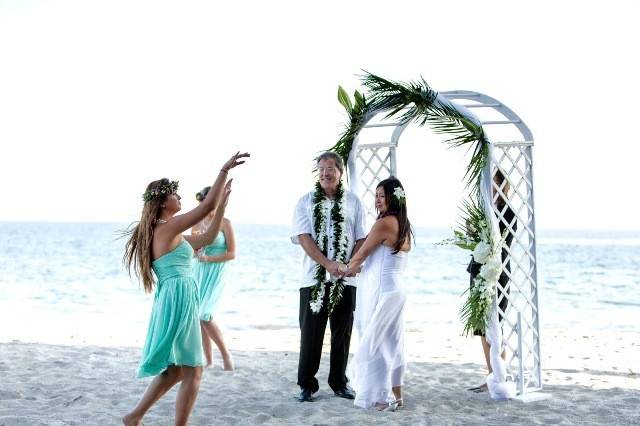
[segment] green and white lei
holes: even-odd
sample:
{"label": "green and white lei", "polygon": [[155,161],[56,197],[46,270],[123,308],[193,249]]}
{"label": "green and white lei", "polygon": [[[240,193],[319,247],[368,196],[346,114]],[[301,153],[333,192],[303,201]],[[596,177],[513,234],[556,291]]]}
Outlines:
{"label": "green and white lei", "polygon": [[[325,192],[317,181],[313,198],[313,223],[316,243],[321,252],[328,258],[329,242],[327,216],[329,216],[333,226],[333,260],[342,263],[347,263],[347,257],[348,239],[346,229],[346,218],[344,207],[346,200],[346,194],[340,181],[338,185],[335,201],[332,207],[325,207]],[[322,308],[325,294],[326,270],[321,264],[317,264],[314,279],[316,283],[312,288],[310,306],[311,310],[315,314],[319,313]],[[345,278],[339,278],[331,287],[327,309],[329,316],[342,298],[345,282]]]}

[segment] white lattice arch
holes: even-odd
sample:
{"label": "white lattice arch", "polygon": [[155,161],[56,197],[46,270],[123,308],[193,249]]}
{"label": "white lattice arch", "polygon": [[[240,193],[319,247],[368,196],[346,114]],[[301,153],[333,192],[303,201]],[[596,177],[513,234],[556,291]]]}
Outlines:
{"label": "white lattice arch", "polygon": [[[533,135],[522,119],[503,103],[491,97],[477,92],[457,90],[439,93],[478,118],[490,140],[489,170],[501,169],[510,185],[509,193],[505,194],[491,182],[492,186],[497,190],[494,200],[501,194],[515,214],[516,223],[507,223],[502,212],[492,203],[492,208],[498,220],[512,232],[514,236],[511,246],[505,248],[509,254],[510,270],[505,270],[510,279],[506,291],[502,288],[502,295],[509,301],[505,312],[499,311],[503,316],[502,326],[504,343],[507,353],[507,365],[509,374],[513,375],[520,396],[542,389],[542,376],[540,358],[540,347],[535,220],[533,195],[532,158]],[[348,161],[352,190],[360,196],[371,217],[376,217],[372,209],[376,183],[390,175],[398,175],[396,160],[399,139],[408,125],[390,121],[376,121],[376,112],[365,117],[366,124],[356,137]],[[373,143],[360,143],[361,134],[385,128],[392,131],[389,139]],[[489,172],[483,176],[492,176]]]}

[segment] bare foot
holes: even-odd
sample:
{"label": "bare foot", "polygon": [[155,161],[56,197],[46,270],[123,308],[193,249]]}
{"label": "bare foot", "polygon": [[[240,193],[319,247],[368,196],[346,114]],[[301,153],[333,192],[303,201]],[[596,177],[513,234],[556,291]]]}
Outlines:
{"label": "bare foot", "polygon": [[208,368],[212,366],[213,364],[213,357],[211,356],[205,356],[205,362],[206,360],[205,367],[206,368]]}
{"label": "bare foot", "polygon": [[126,414],[122,419],[123,424],[126,426],[141,426],[141,419],[133,417],[133,415],[131,414]]}
{"label": "bare foot", "polygon": [[225,357],[223,357],[223,370],[226,371],[233,371],[234,369],[234,363],[231,354],[229,354]]}

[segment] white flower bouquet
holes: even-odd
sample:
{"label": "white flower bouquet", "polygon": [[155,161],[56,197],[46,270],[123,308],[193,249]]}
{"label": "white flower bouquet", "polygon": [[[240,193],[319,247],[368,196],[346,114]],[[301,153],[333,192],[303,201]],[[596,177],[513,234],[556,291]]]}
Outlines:
{"label": "white flower bouquet", "polygon": [[470,334],[477,330],[484,332],[487,324],[492,302],[497,290],[498,280],[502,272],[501,251],[502,242],[500,238],[494,238],[490,225],[481,206],[481,201],[477,200],[463,203],[461,223],[458,229],[454,230],[454,236],[439,244],[452,244],[472,252],[473,260],[480,265],[480,271],[473,281],[473,285],[467,290],[468,296],[460,312],[464,333]]}

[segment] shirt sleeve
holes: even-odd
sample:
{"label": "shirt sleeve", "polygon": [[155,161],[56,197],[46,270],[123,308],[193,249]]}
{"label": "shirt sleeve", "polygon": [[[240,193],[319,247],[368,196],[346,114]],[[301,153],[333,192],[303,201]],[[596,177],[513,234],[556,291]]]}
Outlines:
{"label": "shirt sleeve", "polygon": [[302,234],[308,234],[313,235],[313,230],[308,207],[308,195],[301,197],[296,206],[294,212],[292,224],[291,241],[294,244],[299,244],[298,236]]}
{"label": "shirt sleeve", "polygon": [[360,199],[354,193],[354,197],[356,201],[355,218],[355,237],[356,241],[366,238],[367,234],[365,228],[366,219],[365,214],[365,210]]}

